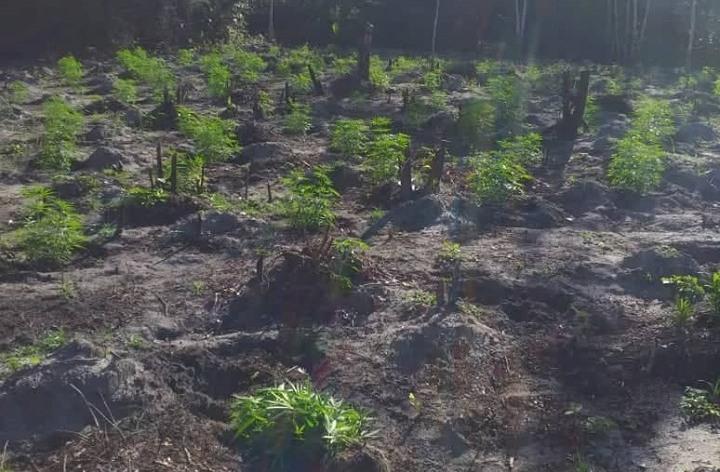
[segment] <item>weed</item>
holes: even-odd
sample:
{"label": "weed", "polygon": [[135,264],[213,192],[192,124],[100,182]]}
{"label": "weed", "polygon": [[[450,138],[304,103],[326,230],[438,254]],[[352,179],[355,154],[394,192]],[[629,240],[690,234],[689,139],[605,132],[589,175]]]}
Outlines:
{"label": "weed", "polygon": [[230,93],[231,87],[231,73],[228,67],[223,62],[220,53],[210,53],[202,58],[201,63],[206,76],[208,90],[211,97],[218,99],[227,99]]}
{"label": "weed", "polygon": [[458,300],[457,306],[461,313],[465,315],[470,316],[474,318],[479,319],[485,316],[485,312],[481,308],[474,304],[464,300]]}
{"label": "weed", "polygon": [[24,82],[20,81],[13,81],[8,87],[8,96],[10,103],[19,104],[23,103],[27,101],[30,93],[29,88]]}
{"label": "weed", "polygon": [[363,120],[355,119],[343,119],[336,122],[332,128],[331,141],[331,149],[348,157],[362,155],[365,149],[368,139],[369,127]]}
{"label": "weed", "polygon": [[142,350],[146,348],[146,343],[144,339],[140,335],[136,334],[129,335],[127,342],[127,346],[132,349],[138,350]]}
{"label": "weed", "polygon": [[370,63],[370,82],[373,88],[380,91],[387,89],[390,85],[390,78],[385,69],[384,61],[378,56],[372,56]]}
{"label": "weed", "polygon": [[660,184],[665,168],[664,152],[659,144],[644,142],[639,135],[631,134],[620,140],[612,157],[608,171],[608,176],[611,184],[616,187],[640,193],[646,193],[654,189]]}
{"label": "weed", "polygon": [[202,296],[206,289],[206,285],[204,281],[200,280],[196,280],[192,282],[191,287],[192,294],[196,296]]}
{"label": "weed", "polygon": [[283,124],[284,131],[288,134],[295,135],[304,135],[311,129],[312,125],[311,114],[309,105],[297,103],[293,103],[290,112],[284,117]]}
{"label": "weed", "polygon": [[508,76],[493,77],[489,79],[487,85],[492,102],[495,109],[495,125],[497,130],[504,132],[511,132],[516,131],[524,118],[525,108],[524,104],[525,94],[525,88],[520,78],[515,76]]}
{"label": "weed", "polygon": [[421,290],[414,290],[407,295],[406,298],[407,303],[408,303],[414,307],[421,308],[428,308],[437,305],[437,296],[433,293],[427,291]]}
{"label": "weed", "polygon": [[162,188],[155,187],[157,188],[152,189],[144,187],[136,186],[128,189],[125,199],[125,204],[134,204],[149,208],[158,205],[167,201],[170,195]]}
{"label": "weed", "polygon": [[542,153],[542,136],[538,133],[531,133],[502,140],[498,144],[498,153],[505,158],[526,166],[539,163]]}
{"label": "weed", "polygon": [[468,178],[468,184],[469,188],[478,200],[483,203],[491,203],[496,204],[501,203],[511,198],[523,195],[525,190],[525,184],[533,179],[523,165],[506,153],[496,151],[474,155],[470,157],[471,172]]}
{"label": "weed", "polygon": [[47,333],[32,345],[22,346],[15,349],[7,353],[0,354],[0,363],[5,369],[11,373],[40,364],[47,356],[67,343],[67,339],[63,330],[55,330]]}
{"label": "weed", "polygon": [[61,296],[67,301],[74,299],[77,295],[77,291],[76,284],[71,280],[63,277],[59,285],[58,290]]}
{"label": "weed", "polygon": [[257,82],[260,78],[260,74],[266,70],[267,64],[259,54],[240,49],[233,55],[234,66],[240,80],[247,84]]}
{"label": "weed", "polygon": [[369,247],[364,241],[354,238],[341,238],[334,241],[332,247],[335,253],[332,264],[332,270],[338,280],[340,280],[342,288],[347,289],[351,289],[353,279],[362,272],[363,264],[363,257]]}
{"label": "weed", "polygon": [[433,68],[435,69],[430,69],[425,72],[422,77],[422,82],[425,87],[430,90],[435,91],[442,88],[443,80],[443,73],[442,69],[438,68]]}
{"label": "weed", "polygon": [[108,240],[114,237],[117,232],[117,226],[109,223],[105,223],[100,226],[96,233],[97,237],[103,240]]}
{"label": "weed", "polygon": [[676,275],[662,278],[662,283],[668,285],[674,285],[677,296],[685,298],[692,302],[696,302],[700,300],[705,293],[705,290],[697,277],[689,275]]}
{"label": "weed", "polygon": [[457,127],[460,138],[473,149],[479,149],[488,141],[494,129],[495,119],[495,110],[492,104],[488,100],[480,99],[473,99],[464,104],[460,108]]}
{"label": "weed", "polygon": [[675,127],[672,110],[670,105],[667,101],[651,98],[643,98],[637,105],[633,118],[630,134],[637,137],[643,142],[652,145],[661,145],[669,140],[675,134]]}
{"label": "weed", "polygon": [[714,272],[710,278],[710,283],[705,286],[705,288],[708,294],[709,301],[715,316],[720,316],[720,272]]}
{"label": "weed", "polygon": [[195,60],[195,53],[193,49],[180,49],[177,56],[179,65],[186,67],[193,64]]}
{"label": "weed", "polygon": [[133,105],[137,101],[138,97],[138,93],[136,83],[132,80],[127,79],[123,79],[117,78],[113,85],[114,94],[117,99],[122,102],[129,105]]}
{"label": "weed", "polygon": [[23,196],[27,201],[24,210],[24,223],[18,234],[18,246],[32,264],[58,266],[69,262],[75,252],[82,248],[86,244],[87,239],[83,232],[84,228],[82,216],[78,214],[70,203],[58,198],[48,189],[44,187],[28,187],[23,192]]}
{"label": "weed", "polygon": [[60,59],[57,64],[59,72],[64,81],[69,85],[75,87],[79,86],[84,75],[84,71],[81,63],[71,54]]}
{"label": "weed", "polygon": [[693,422],[697,422],[710,421],[714,422],[720,420],[720,380],[713,384],[708,384],[709,388],[703,389],[687,387],[680,402],[680,409],[687,419]]}
{"label": "weed", "polygon": [[76,142],[77,136],[84,126],[84,117],[67,103],[59,98],[52,98],[44,103],[45,125],[45,130],[40,161],[42,166],[49,169],[66,171],[70,168],[76,149]]}
{"label": "weed", "polygon": [[179,127],[181,132],[194,141],[195,147],[198,155],[202,156],[205,163],[221,162],[227,159],[239,150],[235,134],[235,125],[232,121],[212,116],[205,116],[197,114],[185,107],[178,107]]}
{"label": "weed", "polygon": [[367,414],[327,395],[317,392],[309,385],[305,383],[295,384],[290,383],[259,390],[250,396],[236,396],[231,405],[231,425],[237,437],[249,440],[256,450],[271,457],[275,467],[281,466],[285,457],[303,455],[308,458],[316,459],[319,455],[332,454],[353,445],[362,443],[374,434],[367,428],[371,420]]}
{"label": "weed", "polygon": [[218,193],[214,193],[210,192],[205,194],[204,196],[209,206],[214,209],[221,212],[230,212],[236,210],[239,206],[239,202],[234,201],[222,194]]}
{"label": "weed", "polygon": [[333,225],[336,217],[332,208],[339,195],[333,187],[326,168],[318,166],[311,171],[305,172],[296,169],[283,179],[283,183],[291,195],[282,203],[282,212],[290,221],[293,227],[300,229],[313,231]]}
{"label": "weed", "polygon": [[400,167],[405,160],[405,156],[410,144],[410,137],[402,133],[383,133],[375,135],[367,147],[364,169],[372,184],[377,186],[391,182],[398,178]]}
{"label": "weed", "polygon": [[127,49],[120,50],[117,54],[117,57],[122,66],[138,80],[152,88],[155,99],[161,99],[165,91],[171,91],[175,90],[175,78],[172,72],[163,59],[152,57],[143,48],[137,47],[131,50]]}
{"label": "weed", "polygon": [[462,260],[461,252],[461,248],[460,244],[449,241],[443,241],[441,249],[437,257],[438,261],[442,263],[453,263],[458,262]]}

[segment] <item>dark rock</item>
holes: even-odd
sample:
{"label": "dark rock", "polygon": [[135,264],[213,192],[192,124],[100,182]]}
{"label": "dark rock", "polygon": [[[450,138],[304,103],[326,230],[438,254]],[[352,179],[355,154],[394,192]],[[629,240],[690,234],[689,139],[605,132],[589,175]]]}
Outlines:
{"label": "dark rock", "polygon": [[95,143],[100,141],[104,141],[108,136],[108,132],[107,127],[103,124],[97,124],[92,127],[88,133],[86,133],[85,138],[86,142]]}
{"label": "dark rock", "polygon": [[463,90],[467,86],[467,82],[463,76],[455,74],[444,74],[442,82],[442,88],[449,92],[458,92]]}
{"label": "dark rock", "polygon": [[141,128],[143,123],[143,113],[137,108],[133,107],[127,109],[124,116],[126,124],[131,127],[136,128]]}
{"label": "dark rock", "polygon": [[90,94],[101,95],[108,95],[114,91],[114,78],[107,74],[100,74],[89,79],[86,84],[90,89]]}
{"label": "dark rock", "polygon": [[557,198],[558,203],[562,205],[565,210],[574,215],[581,215],[602,205],[606,205],[610,202],[609,193],[609,189],[604,185],[594,180],[581,180],[575,183],[568,189],[561,193]]}
{"label": "dark rock", "polygon": [[686,124],[680,127],[676,135],[676,140],[680,142],[693,143],[701,141],[715,141],[717,138],[717,134],[713,127],[707,124],[697,122]]}
{"label": "dark rock", "polygon": [[422,126],[423,130],[435,136],[443,136],[448,135],[455,126],[457,119],[457,114],[449,110],[443,110],[429,116]]}
{"label": "dark rock", "polygon": [[393,225],[399,229],[405,231],[418,231],[423,229],[436,223],[444,211],[444,204],[437,196],[429,195],[416,200],[407,202],[390,212]]}
{"label": "dark rock", "polygon": [[623,95],[606,94],[602,95],[597,95],[595,99],[596,103],[601,110],[630,115],[633,111],[632,101],[629,95]]}
{"label": "dark rock", "polygon": [[84,161],[78,164],[78,168],[87,170],[100,171],[111,168],[122,168],[123,164],[127,162],[122,153],[122,152],[117,149],[103,146],[97,149]]}
{"label": "dark rock", "polygon": [[640,270],[655,279],[659,279],[663,277],[675,275],[695,275],[700,271],[700,267],[696,261],[688,255],[672,247],[663,246],[663,247],[652,248],[643,250],[625,259],[622,265],[624,268]]}
{"label": "dark rock", "polygon": [[130,107],[113,97],[106,97],[88,104],[83,110],[86,115],[109,113],[116,113],[126,111]]}
{"label": "dark rock", "polygon": [[290,146],[286,144],[277,142],[265,142],[248,145],[244,147],[240,155],[240,163],[259,163],[270,162],[287,161],[293,157],[294,152]]}
{"label": "dark rock", "polygon": [[329,175],[332,181],[334,188],[341,193],[346,191],[351,188],[357,188],[362,186],[363,182],[362,173],[357,169],[345,163],[341,163],[333,167]]}
{"label": "dark rock", "polygon": [[249,121],[239,126],[237,130],[237,136],[239,141],[242,145],[246,145],[271,141],[277,139],[277,134],[274,130],[272,124],[268,123],[253,121]]}
{"label": "dark rock", "polygon": [[174,230],[179,232],[186,237],[197,237],[200,230],[203,235],[216,235],[229,233],[237,229],[240,225],[240,220],[234,214],[213,211],[202,214],[202,225],[199,224],[199,217],[197,214],[188,216],[179,222]]}

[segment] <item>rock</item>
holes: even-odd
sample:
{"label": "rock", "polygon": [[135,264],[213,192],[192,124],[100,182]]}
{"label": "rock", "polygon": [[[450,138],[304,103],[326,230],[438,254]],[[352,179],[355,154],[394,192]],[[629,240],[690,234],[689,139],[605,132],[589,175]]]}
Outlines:
{"label": "rock", "polygon": [[134,128],[138,128],[142,127],[143,117],[142,113],[138,108],[132,107],[133,108],[128,108],[125,112],[124,118],[127,125]]}
{"label": "rock", "polygon": [[449,110],[443,110],[429,116],[422,126],[424,130],[435,135],[447,135],[455,126],[457,119],[457,114]]}
{"label": "rock", "polygon": [[418,231],[435,223],[440,217],[444,210],[444,206],[441,200],[437,196],[429,195],[416,200],[407,202],[395,209],[390,213],[392,223],[399,229],[406,231]]}
{"label": "rock", "polygon": [[240,155],[240,161],[243,163],[261,163],[271,161],[285,161],[290,159],[294,154],[294,152],[290,146],[286,144],[277,142],[265,142],[263,143],[256,143],[244,147]]}
{"label": "rock", "polygon": [[631,99],[628,95],[622,95],[607,94],[603,95],[597,95],[595,99],[596,103],[601,110],[623,114],[628,115],[632,114],[633,110]]}
{"label": "rock", "polygon": [[186,237],[194,238],[198,236],[198,231],[201,229],[203,235],[216,235],[229,233],[237,229],[240,225],[240,221],[237,216],[230,213],[226,213],[215,211],[212,211],[202,214],[202,224],[200,228],[198,224],[199,219],[197,214],[191,215],[176,224],[175,231],[179,232]]}
{"label": "rock", "polygon": [[111,168],[122,168],[123,164],[128,161],[124,157],[121,151],[117,149],[103,146],[97,149],[83,162],[78,165],[78,168],[96,171],[100,171]]}
{"label": "rock", "polygon": [[693,143],[701,141],[715,141],[717,138],[717,133],[711,126],[703,123],[695,122],[686,124],[680,127],[676,135],[676,140],[680,142]]}
{"label": "rock", "polygon": [[104,141],[108,136],[108,132],[107,127],[103,124],[97,124],[92,127],[88,133],[86,133],[85,138],[86,142],[95,143],[100,141]]}
{"label": "rock", "polygon": [[625,259],[622,264],[625,268],[641,270],[645,274],[652,276],[656,280],[666,276],[679,275],[695,275],[700,271],[700,267],[696,261],[690,256],[671,247],[665,246],[643,250]]}
{"label": "rock", "polygon": [[569,188],[561,193],[557,198],[558,203],[562,205],[564,209],[574,215],[580,215],[599,206],[606,205],[610,202],[609,193],[609,189],[604,185],[594,180],[589,179],[577,181]]}
{"label": "rock", "polygon": [[99,100],[97,100],[85,106],[83,110],[86,115],[109,113],[116,113],[125,111],[130,107],[113,97],[106,97]]}
{"label": "rock", "polygon": [[246,145],[271,141],[277,139],[276,133],[270,123],[266,123],[254,121],[250,121],[239,126],[237,133],[238,139],[242,145]]}
{"label": "rock", "polygon": [[345,163],[341,163],[333,167],[329,175],[336,190],[342,193],[351,188],[357,188],[362,186],[363,182],[362,174],[359,170]]}
{"label": "rock", "polygon": [[465,78],[463,76],[456,74],[444,74],[442,82],[442,88],[449,92],[458,92],[463,90],[467,85]]}
{"label": "rock", "polygon": [[90,93],[97,95],[108,95],[114,91],[114,78],[108,74],[101,74],[96,76],[89,79],[87,83],[88,87],[90,87]]}

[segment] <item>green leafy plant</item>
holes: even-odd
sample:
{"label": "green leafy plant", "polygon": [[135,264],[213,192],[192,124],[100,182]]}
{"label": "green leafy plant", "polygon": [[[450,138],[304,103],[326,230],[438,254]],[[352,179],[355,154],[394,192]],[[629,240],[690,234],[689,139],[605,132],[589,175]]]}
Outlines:
{"label": "green leafy plant", "polygon": [[336,122],[332,128],[331,139],[331,149],[348,157],[362,155],[366,147],[368,139],[369,127],[364,120],[356,119],[343,119]]}
{"label": "green leafy plant", "polygon": [[237,71],[240,80],[245,83],[256,83],[260,78],[260,74],[266,70],[267,64],[259,54],[240,49],[235,52],[233,56],[235,70]]}
{"label": "green leafy plant", "polygon": [[26,102],[28,100],[30,92],[29,87],[24,82],[20,81],[13,81],[8,87],[8,98],[10,103],[19,104]]}
{"label": "green leafy plant", "polygon": [[201,59],[202,66],[206,76],[208,91],[211,97],[221,99],[227,99],[230,93],[231,87],[231,73],[228,67],[223,63],[222,56],[218,53],[209,53]]}
{"label": "green leafy plant", "polygon": [[309,105],[298,103],[293,103],[289,113],[284,117],[283,124],[284,131],[288,134],[295,135],[305,135],[312,127],[311,113]]}
{"label": "green leafy plant", "polygon": [[437,296],[433,293],[423,290],[412,290],[405,298],[406,302],[415,308],[428,308],[437,305]]}
{"label": "green leafy plant", "polygon": [[67,84],[75,87],[79,86],[84,75],[84,71],[81,63],[71,54],[60,59],[57,64],[60,75]]}
{"label": "green leafy plant", "polygon": [[441,249],[437,257],[437,260],[442,263],[451,263],[458,262],[462,259],[461,252],[461,248],[460,244],[449,241],[443,241]]}
{"label": "green leafy plant", "polygon": [[715,272],[711,275],[709,283],[705,287],[711,307],[715,316],[720,316],[720,272]]}
{"label": "green leafy plant", "polygon": [[473,99],[460,106],[457,128],[460,139],[473,149],[479,149],[488,141],[494,130],[495,120],[495,109],[490,101],[483,99]]}
{"label": "green leafy plant", "polygon": [[193,49],[179,49],[177,55],[178,59],[178,63],[182,66],[186,67],[192,65],[195,60],[195,53]]}
{"label": "green leafy plant", "polygon": [[143,48],[137,47],[133,49],[126,49],[120,50],[117,54],[117,58],[121,64],[133,77],[151,88],[156,99],[161,99],[166,91],[172,93],[175,89],[175,78],[172,71],[162,59],[150,56]]}
{"label": "green leafy plant", "polygon": [[59,98],[52,98],[45,102],[43,109],[45,116],[45,133],[43,137],[42,149],[40,162],[42,166],[49,169],[67,171],[74,159],[77,136],[84,126],[84,117],[67,103]]}
{"label": "green leafy plant", "polygon": [[67,339],[63,330],[55,330],[47,333],[39,339],[33,344],[19,347],[7,353],[0,353],[0,363],[5,369],[11,373],[24,369],[38,365],[50,354],[63,346],[67,343]]}
{"label": "green leafy plant", "polygon": [[249,396],[238,396],[233,400],[230,410],[231,426],[237,436],[249,442],[257,454],[270,456],[273,468],[283,470],[286,459],[290,457],[297,460],[300,456],[312,461],[324,455],[332,455],[350,446],[361,444],[374,435],[368,428],[371,420],[367,414],[327,395],[317,392],[309,385],[305,383],[294,384],[288,383],[273,387],[261,389]]}
{"label": "green leafy plant", "polygon": [[643,98],[638,102],[633,118],[630,134],[637,137],[643,142],[652,145],[661,145],[669,140],[675,133],[675,126],[672,109],[668,102],[663,100],[652,98]]}
{"label": "green leafy plant", "polygon": [[333,187],[327,168],[317,165],[312,171],[295,170],[282,180],[284,185],[289,190],[289,195],[282,204],[282,212],[290,221],[294,228],[313,231],[333,225],[336,217],[332,207],[339,197],[338,193]]}
{"label": "green leafy plant", "polygon": [[308,65],[312,66],[316,73],[321,73],[324,69],[324,60],[317,52],[313,50],[306,44],[301,47],[285,50],[283,55],[279,59],[276,66],[276,70],[281,77],[289,78],[293,75],[302,73],[306,71]]}
{"label": "green leafy plant", "polygon": [[612,157],[608,170],[608,176],[611,184],[616,187],[640,193],[646,193],[654,189],[660,184],[665,168],[665,157],[662,148],[659,144],[644,142],[640,136],[632,134],[620,140]]}
{"label": "green leafy plant", "polygon": [[115,97],[120,101],[126,104],[133,105],[137,101],[138,97],[138,93],[136,83],[132,80],[127,79],[123,79],[117,78],[113,85],[114,93]]}
{"label": "green leafy plant", "polygon": [[373,133],[374,137],[367,147],[364,165],[364,169],[370,180],[373,185],[380,185],[391,182],[398,178],[400,167],[405,159],[405,155],[410,144],[410,137],[402,133],[382,133]]}
{"label": "green leafy plant", "polygon": [[157,187],[153,189],[145,187],[136,186],[128,189],[125,199],[125,204],[134,204],[146,207],[152,207],[165,202],[169,199],[169,193],[162,188]]}
{"label": "green leafy plant", "polygon": [[500,204],[511,198],[523,195],[525,191],[525,185],[533,179],[522,163],[518,162],[511,153],[494,151],[474,155],[469,158],[471,172],[468,178],[468,187],[477,199],[483,203]]}
{"label": "green leafy plant", "polygon": [[505,158],[526,166],[539,163],[542,155],[542,136],[538,133],[530,133],[524,135],[516,136],[502,140],[498,142],[498,153]]}
{"label": "green leafy plant", "polygon": [[178,107],[178,125],[181,132],[194,141],[197,154],[201,155],[206,163],[225,161],[239,150],[235,134],[235,124],[231,121],[217,117],[200,115],[185,107]]}
{"label": "green leafy plant", "polygon": [[681,412],[691,421],[696,422],[708,421],[713,422],[720,420],[720,379],[713,384],[708,383],[708,389],[703,389],[687,387],[680,403]]}
{"label": "green leafy plant", "polygon": [[333,260],[331,264],[333,274],[340,280],[342,288],[349,289],[352,287],[353,279],[362,272],[363,266],[363,256],[370,247],[364,241],[354,238],[339,238],[334,241],[332,245],[334,253]]}
{"label": "green leafy plant", "polygon": [[385,69],[384,61],[378,56],[372,56],[370,63],[370,82],[374,89],[381,91],[387,89],[390,85],[390,78]]}
{"label": "green leafy plant", "polygon": [[598,127],[600,123],[600,109],[596,97],[590,94],[587,98],[585,112],[583,117],[588,127],[592,130]]}
{"label": "green leafy plant", "polygon": [[23,225],[18,234],[18,247],[25,255],[29,262],[37,265],[58,266],[69,262],[74,254],[85,245],[87,239],[84,233],[83,217],[78,214],[70,203],[56,197],[51,190],[44,187],[29,187],[23,190],[23,196],[26,200]]}
{"label": "green leafy plant", "polygon": [[351,56],[336,57],[333,59],[332,66],[332,72],[336,75],[345,75],[350,73],[357,68],[357,59],[356,55],[349,55]]}
{"label": "green leafy plant", "polygon": [[677,275],[661,279],[663,283],[673,285],[675,288],[676,296],[674,306],[675,312],[673,320],[677,325],[684,326],[691,320],[695,313],[695,303],[702,299],[705,292],[697,277],[688,275]]}
{"label": "green leafy plant", "polygon": [[522,81],[519,77],[513,75],[494,76],[488,80],[487,85],[488,91],[493,105],[495,109],[495,125],[497,130],[505,133],[516,131],[522,122],[525,112],[525,87]]}

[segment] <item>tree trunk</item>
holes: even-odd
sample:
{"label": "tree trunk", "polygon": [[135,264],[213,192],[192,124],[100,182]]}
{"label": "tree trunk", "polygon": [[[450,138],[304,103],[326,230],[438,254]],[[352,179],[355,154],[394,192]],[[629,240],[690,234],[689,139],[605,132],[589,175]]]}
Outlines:
{"label": "tree trunk", "polygon": [[358,65],[358,75],[360,80],[368,82],[370,81],[370,71],[371,51],[374,26],[370,23],[366,23],[364,34],[359,50]]}
{"label": "tree trunk", "polygon": [[688,42],[686,62],[686,66],[689,71],[692,67],[692,57],[694,46],[697,15],[697,0],[692,0],[691,6],[690,17],[690,23],[688,37]]}
{"label": "tree trunk", "polygon": [[276,41],[275,40],[274,13],[275,0],[269,0],[268,28],[268,39],[272,42]]}
{"label": "tree trunk", "polygon": [[432,38],[431,55],[432,64],[434,68],[434,66],[436,55],[436,47],[437,35],[439,19],[440,6],[441,0],[436,0],[435,16],[434,17]]}
{"label": "tree trunk", "polygon": [[652,3],[652,0],[646,0],[646,5],[642,25],[640,31],[640,42],[644,42],[646,35],[649,17],[650,12]]}

